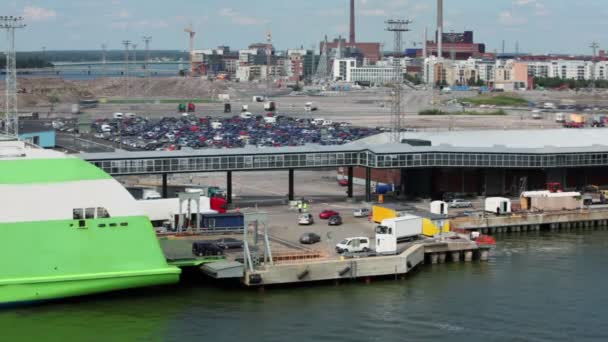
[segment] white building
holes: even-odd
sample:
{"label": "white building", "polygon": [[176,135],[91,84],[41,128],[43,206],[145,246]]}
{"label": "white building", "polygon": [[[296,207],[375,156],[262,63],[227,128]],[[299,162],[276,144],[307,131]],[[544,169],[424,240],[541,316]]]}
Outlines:
{"label": "white building", "polygon": [[372,84],[382,84],[391,83],[403,79],[402,69],[391,66],[357,66],[357,60],[354,58],[347,58],[343,59],[335,59],[333,64],[332,75],[334,81],[357,82],[368,82]]}
{"label": "white building", "polygon": [[357,60],[354,58],[346,58],[344,59],[334,59],[333,63],[332,74],[332,79],[335,81],[341,81],[352,82],[351,71],[357,67]]}
{"label": "white building", "polygon": [[595,73],[594,71],[593,62],[585,60],[572,60],[556,59],[558,60],[542,61],[528,61],[528,69],[530,76],[545,78],[555,78],[581,80],[592,80],[595,74],[595,79],[600,80],[608,80],[608,61],[597,61],[595,64]]}

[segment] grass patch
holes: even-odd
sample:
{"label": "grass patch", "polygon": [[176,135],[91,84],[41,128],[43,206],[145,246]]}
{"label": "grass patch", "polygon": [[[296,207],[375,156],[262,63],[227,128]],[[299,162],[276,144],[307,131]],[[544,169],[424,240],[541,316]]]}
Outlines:
{"label": "grass patch", "polygon": [[209,99],[204,99],[198,98],[200,99],[110,99],[105,103],[114,104],[153,104],[157,102],[157,101],[162,104],[177,104],[184,103],[186,104],[190,102],[197,104],[206,103],[216,103],[220,101]]}
{"label": "grass patch", "polygon": [[493,111],[485,112],[466,111],[464,112],[448,112],[442,111],[438,109],[429,109],[425,110],[419,111],[419,115],[424,116],[467,116],[465,115],[474,116],[501,116],[506,115],[506,112],[501,109]]}
{"label": "grass patch", "polygon": [[486,96],[482,96],[471,98],[466,98],[459,101],[462,103],[469,103],[475,105],[484,105],[507,106],[515,106],[517,107],[528,106],[529,102],[525,99],[516,96],[504,95],[490,96],[484,95]]}

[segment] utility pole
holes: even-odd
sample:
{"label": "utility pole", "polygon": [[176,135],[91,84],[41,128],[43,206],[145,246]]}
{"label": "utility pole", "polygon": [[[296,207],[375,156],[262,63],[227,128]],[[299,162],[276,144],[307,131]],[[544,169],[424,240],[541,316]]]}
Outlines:
{"label": "utility pole", "polygon": [[266,100],[268,100],[270,88],[271,81],[270,80],[270,76],[271,72],[270,71],[272,59],[272,35],[271,31],[268,31],[266,37],[266,52],[267,58],[266,79]]}
{"label": "utility pole", "polygon": [[125,83],[126,90],[125,93],[125,97],[128,98],[129,90],[129,47],[131,43],[131,41],[129,40],[125,40],[121,43],[125,46],[125,67],[124,71]]}
{"label": "utility pole", "polygon": [[397,81],[394,85],[393,89],[391,93],[391,121],[390,125],[391,129],[390,140],[391,143],[401,143],[402,116],[403,112],[402,105],[402,89],[401,82]]}
{"label": "utility pole", "polygon": [[137,76],[137,68],[138,70],[137,63],[137,44],[133,43],[132,45],[133,57],[134,73],[133,73],[136,78]]}
{"label": "utility pole", "polygon": [[149,66],[150,65],[148,65],[150,57],[149,44],[152,38],[151,36],[144,36],[142,38],[145,44],[145,55],[144,66],[146,78],[148,78],[150,75],[149,70],[148,72]]}
{"label": "utility pole", "polygon": [[412,23],[412,21],[408,19],[409,20],[400,20],[391,19],[384,22],[387,26],[385,30],[394,33],[394,51],[395,57],[400,57],[403,53],[403,33],[410,31],[408,25]]}
{"label": "utility pole", "polygon": [[184,29],[184,32],[188,33],[189,41],[189,45],[190,65],[190,75],[193,76],[195,72],[195,67],[193,58],[194,44],[194,40],[196,33],[193,29],[192,23],[190,23],[188,27]]}
{"label": "utility pole", "polygon": [[101,54],[102,72],[102,76],[105,77],[106,77],[106,60],[107,62],[106,55],[106,44],[102,44],[101,46],[101,50],[102,56]]}
{"label": "utility pole", "polygon": [[15,29],[24,28],[26,25],[22,23],[23,19],[22,17],[5,16],[0,16],[0,29],[6,30],[7,34],[6,65],[5,106],[6,104],[5,111],[4,127],[6,135],[12,135],[18,138],[19,125],[18,122],[18,107],[17,84],[16,58],[15,47]]}
{"label": "utility pole", "polygon": [[596,61],[597,49],[599,48],[599,44],[595,41],[591,43],[592,53],[592,58],[591,63],[592,61],[591,78],[592,80],[591,85],[593,93],[595,93],[596,87]]}

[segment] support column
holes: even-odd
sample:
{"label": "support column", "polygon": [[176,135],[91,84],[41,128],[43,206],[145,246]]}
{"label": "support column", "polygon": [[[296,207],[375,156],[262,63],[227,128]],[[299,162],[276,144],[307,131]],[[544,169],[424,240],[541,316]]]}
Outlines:
{"label": "support column", "polygon": [[227,181],[226,186],[226,200],[227,204],[232,204],[232,171],[227,171],[227,175],[226,180]]}
{"label": "support column", "polygon": [[349,167],[348,168],[348,178],[347,193],[347,197],[349,198],[353,198],[353,167],[351,166]]}
{"label": "support column", "polygon": [[294,195],[294,169],[289,169],[289,174],[288,197],[289,201],[293,201],[295,196]]}
{"label": "support column", "polygon": [[161,188],[162,197],[166,199],[167,197],[168,199],[168,188],[167,181],[168,175],[167,173],[163,173],[162,176],[162,190]]}
{"label": "support column", "polygon": [[371,168],[366,168],[365,171],[366,172],[365,177],[365,200],[366,202],[370,202],[372,201],[371,190]]}

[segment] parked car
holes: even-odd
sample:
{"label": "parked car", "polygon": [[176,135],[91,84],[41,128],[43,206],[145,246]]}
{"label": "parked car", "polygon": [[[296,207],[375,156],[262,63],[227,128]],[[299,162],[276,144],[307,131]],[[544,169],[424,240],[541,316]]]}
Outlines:
{"label": "parked car", "polygon": [[317,243],[321,241],[321,237],[318,235],[314,233],[304,233],[300,238],[299,240],[301,244],[313,244]]}
{"label": "parked car", "polygon": [[336,245],[336,249],[337,253],[341,254],[345,252],[355,253],[360,252],[368,252],[370,249],[369,239],[366,237],[353,237],[351,238],[346,238]]}
{"label": "parked car", "polygon": [[319,218],[322,219],[328,219],[333,216],[339,215],[339,213],[333,210],[324,210],[319,214]]}
{"label": "parked car", "polygon": [[469,208],[473,207],[472,203],[463,199],[453,199],[449,202],[448,203],[448,207],[451,208]]}
{"label": "parked car", "polygon": [[341,186],[348,186],[348,179],[344,178],[342,178],[338,180],[338,184]]}
{"label": "parked car", "polygon": [[298,219],[298,224],[301,225],[310,225],[314,224],[314,219],[312,214],[308,213],[304,213],[300,215]]}
{"label": "parked car", "polygon": [[340,215],[333,215],[335,216],[331,216],[328,220],[328,225],[333,226],[337,226],[342,225],[342,219]]}
{"label": "parked car", "polygon": [[371,213],[371,209],[367,208],[357,208],[359,209],[355,209],[353,213],[354,217],[360,217],[358,218],[364,217],[368,217]]}
{"label": "parked car", "polygon": [[200,242],[194,242],[192,245],[192,253],[196,256],[202,257],[203,256],[219,256],[223,255],[223,249],[217,246],[214,242],[206,241],[202,241]]}
{"label": "parked car", "polygon": [[232,249],[243,248],[243,241],[241,240],[236,239],[232,238],[223,238],[215,241],[216,246],[225,250],[228,249]]}

